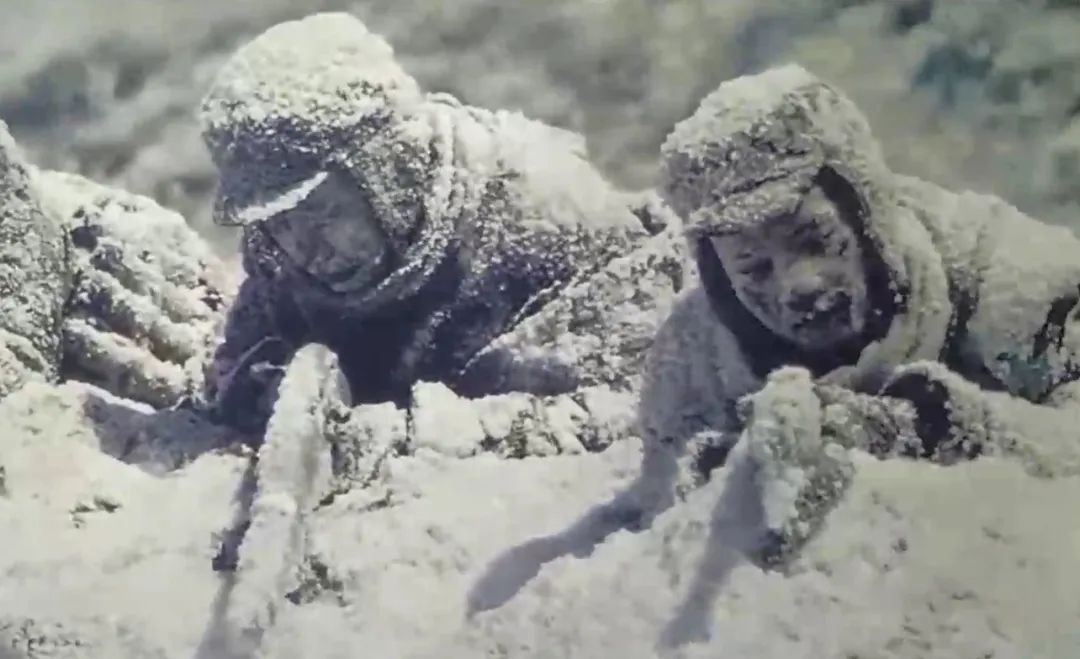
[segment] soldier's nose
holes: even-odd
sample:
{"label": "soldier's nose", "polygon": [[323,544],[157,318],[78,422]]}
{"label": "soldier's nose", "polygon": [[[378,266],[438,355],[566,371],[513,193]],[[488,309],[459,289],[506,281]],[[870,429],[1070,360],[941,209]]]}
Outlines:
{"label": "soldier's nose", "polygon": [[828,287],[824,279],[819,272],[805,264],[795,264],[787,273],[787,293],[782,301],[791,310],[797,313],[809,313],[819,307],[828,291]]}
{"label": "soldier's nose", "polygon": [[797,313],[809,313],[816,310],[825,293],[824,289],[811,289],[813,290],[793,291],[788,298],[787,303],[788,308]]}

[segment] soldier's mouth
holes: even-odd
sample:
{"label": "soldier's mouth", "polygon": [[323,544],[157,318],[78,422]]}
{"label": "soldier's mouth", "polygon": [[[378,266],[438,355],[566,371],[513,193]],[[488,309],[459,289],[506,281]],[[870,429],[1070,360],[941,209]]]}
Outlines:
{"label": "soldier's mouth", "polygon": [[794,324],[794,329],[798,331],[818,331],[833,328],[847,321],[850,315],[851,301],[848,295],[841,293],[835,295],[826,305],[806,313]]}
{"label": "soldier's mouth", "polygon": [[368,288],[385,276],[387,268],[387,259],[380,257],[373,261],[359,262],[348,264],[333,264],[325,262],[315,261],[299,262],[289,256],[294,266],[333,292],[340,294],[354,293]]}
{"label": "soldier's mouth", "polygon": [[334,271],[324,271],[314,270],[313,274],[324,284],[336,292],[345,293],[365,288],[371,284],[373,279],[372,272],[378,269],[379,264],[358,264]]}

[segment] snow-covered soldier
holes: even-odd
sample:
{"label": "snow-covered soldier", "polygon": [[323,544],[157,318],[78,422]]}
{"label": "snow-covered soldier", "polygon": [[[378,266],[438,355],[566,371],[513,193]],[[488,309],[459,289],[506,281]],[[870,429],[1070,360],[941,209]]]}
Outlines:
{"label": "snow-covered soldier", "polygon": [[198,389],[201,368],[223,305],[216,262],[208,247],[180,216],[140,196],[101,186],[76,175],[39,170],[29,165],[0,121],[0,398],[31,381],[84,380],[101,386],[114,394],[160,407],[171,406]]}
{"label": "snow-covered soldier", "polygon": [[640,364],[661,315],[641,311],[671,297],[681,276],[677,242],[659,226],[669,215],[656,199],[617,191],[587,162],[581,137],[508,112],[467,107],[446,94],[425,94],[395,61],[391,47],[349,14],[322,14],[273,27],[237,52],[219,74],[202,106],[203,132],[221,176],[215,211],[219,223],[242,226],[245,276],[208,380],[208,396],[224,420],[257,433],[265,421],[280,367],[305,343],[322,343],[337,353],[354,404],[390,402],[408,406],[412,386],[419,381],[442,383],[461,396],[476,397],[513,391],[552,396],[603,383],[624,388],[639,377]]}
{"label": "snow-covered soldier", "polygon": [[[237,552],[237,597],[251,605],[231,612],[240,636],[266,628],[267,613],[286,601],[286,593],[265,589],[302,559],[307,535],[299,530],[355,506],[355,496],[381,498],[395,459],[424,451],[459,459],[487,450],[505,458],[598,450],[630,434],[645,355],[683,280],[684,250],[678,222],[654,194],[628,194],[614,189],[587,161],[582,138],[512,113],[467,107],[444,94],[425,94],[396,63],[390,46],[349,14],[323,14],[275,26],[238,51],[220,72],[202,107],[203,134],[222,176],[215,211],[217,222],[242,226],[245,279],[230,311],[224,339],[207,374],[207,399],[216,415],[261,443],[251,525]],[[348,392],[307,370],[335,367],[346,377]],[[293,513],[280,515],[282,500]]]}
{"label": "snow-covered soldier", "polygon": [[676,126],[663,147],[663,196],[685,221],[698,262],[701,286],[683,296],[654,345],[642,411],[643,429],[656,462],[688,461],[680,472],[692,486],[742,438],[741,455],[758,470],[770,529],[780,535],[779,556],[794,550],[819,523],[852,474],[846,449],[856,446],[882,456],[899,454],[947,463],[987,453],[1017,454],[1037,474],[1077,464],[1063,461],[1080,437],[1080,242],[1068,229],[1041,224],[995,197],[969,192],[956,193],[889,171],[864,117],[843,94],[798,66],[787,66],[726,82],[704,100],[694,115]]}

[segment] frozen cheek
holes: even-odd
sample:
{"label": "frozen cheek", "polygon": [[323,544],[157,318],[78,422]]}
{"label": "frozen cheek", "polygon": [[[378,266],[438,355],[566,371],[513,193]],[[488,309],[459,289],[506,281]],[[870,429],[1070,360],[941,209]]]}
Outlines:
{"label": "frozen cheek", "polygon": [[312,227],[312,252],[308,266],[312,274],[319,275],[328,275],[349,267],[357,251],[347,232],[331,224]]}
{"label": "frozen cheek", "polygon": [[759,283],[750,281],[741,286],[741,295],[743,302],[754,315],[764,324],[775,328],[780,321],[779,306],[776,302],[777,298],[774,282]]}

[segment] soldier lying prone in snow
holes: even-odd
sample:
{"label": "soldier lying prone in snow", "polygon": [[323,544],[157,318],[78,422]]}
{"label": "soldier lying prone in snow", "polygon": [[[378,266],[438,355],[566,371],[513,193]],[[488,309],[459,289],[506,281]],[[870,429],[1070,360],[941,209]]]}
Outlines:
{"label": "soldier lying prone in snow", "polygon": [[[654,196],[618,192],[587,162],[580,137],[512,113],[469,107],[444,94],[424,94],[396,62],[389,45],[349,14],[322,14],[276,26],[239,50],[220,72],[202,107],[203,134],[222,176],[215,214],[220,223],[243,226],[244,280],[207,380],[210,404],[223,420],[259,435],[267,419],[282,367],[302,345],[325,344],[337,355],[353,404],[392,404],[408,409],[416,382],[440,383],[437,396],[480,398],[519,392],[539,397],[565,397],[558,407],[565,426],[609,408],[612,395],[624,402],[614,407],[632,409],[645,353],[681,282],[684,248],[673,217]],[[567,443],[534,450],[573,450],[573,432]],[[526,408],[553,401],[519,400]]]}
{"label": "soldier lying prone in snow", "polygon": [[[677,220],[656,197],[615,190],[586,160],[581,138],[513,113],[469,107],[444,94],[425,94],[398,65],[388,44],[349,14],[322,14],[276,26],[241,48],[220,72],[202,106],[204,137],[222,176],[214,215],[220,223],[242,226],[245,277],[207,377],[206,399],[214,416],[249,433],[259,449],[250,527],[237,551],[237,597],[252,606],[231,611],[242,643],[257,637],[286,593],[265,593],[264,583],[287,583],[306,552],[304,528],[310,516],[334,506],[342,496],[371,497],[390,457],[426,450],[460,458],[487,450],[507,457],[598,450],[630,432],[647,349],[682,284],[685,250]],[[322,378],[336,361],[348,386]]]}
{"label": "soldier lying prone in snow", "polygon": [[759,536],[724,539],[766,564],[783,564],[804,544],[846,490],[854,471],[849,449],[858,448],[874,455],[923,458],[946,464],[984,454],[1010,454],[1039,476],[1080,471],[1080,241],[1067,229],[1042,225],[992,196],[953,192],[888,171],[865,118],[843,94],[795,65],[725,82],[673,131],[663,147],[663,196],[684,221],[701,284],[682,293],[655,339],[647,359],[637,424],[645,448],[640,476],[627,490],[559,534],[537,539],[503,553],[473,589],[473,610],[498,606],[552,559],[586,552],[618,529],[643,527],[707,479],[715,468],[750,469],[749,477],[728,481],[754,483],[751,496],[764,504]]}
{"label": "soldier lying prone in snow", "polygon": [[[769,549],[776,560],[798,548],[839,496],[852,471],[846,448],[858,447],[879,456],[904,455],[949,463],[987,453],[1019,455],[1029,470],[1044,475],[1075,468],[1080,406],[1080,241],[1068,229],[1041,224],[993,196],[946,191],[929,183],[889,172],[864,117],[844,95],[795,65],[724,83],[672,132],[663,147],[664,197],[684,219],[699,266],[701,286],[682,297],[655,343],[642,402],[642,427],[653,461],[693,461],[678,471],[690,488],[725,458],[732,445],[754,470],[765,497],[768,526],[780,542]],[[661,508],[673,499],[665,484],[652,495]]]}

